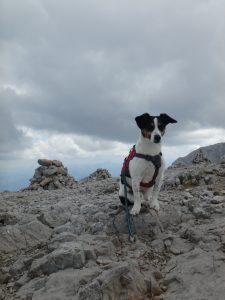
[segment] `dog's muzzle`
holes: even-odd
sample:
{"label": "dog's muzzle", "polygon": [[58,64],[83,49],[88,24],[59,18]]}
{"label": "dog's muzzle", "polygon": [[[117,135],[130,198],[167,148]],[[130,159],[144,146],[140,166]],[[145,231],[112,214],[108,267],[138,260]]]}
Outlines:
{"label": "dog's muzzle", "polygon": [[159,143],[161,140],[161,136],[159,135],[155,135],[154,138],[154,143]]}

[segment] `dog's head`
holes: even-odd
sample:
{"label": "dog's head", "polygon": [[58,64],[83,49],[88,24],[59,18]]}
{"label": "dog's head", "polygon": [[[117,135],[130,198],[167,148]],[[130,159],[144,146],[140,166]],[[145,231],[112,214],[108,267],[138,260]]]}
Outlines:
{"label": "dog's head", "polygon": [[165,132],[166,126],[170,123],[177,123],[177,121],[169,116],[167,114],[163,113],[158,116],[151,116],[147,113],[145,113],[141,115],[136,117],[135,119],[138,126],[141,130],[143,137],[149,139],[151,142],[156,143],[160,143],[161,139]]}

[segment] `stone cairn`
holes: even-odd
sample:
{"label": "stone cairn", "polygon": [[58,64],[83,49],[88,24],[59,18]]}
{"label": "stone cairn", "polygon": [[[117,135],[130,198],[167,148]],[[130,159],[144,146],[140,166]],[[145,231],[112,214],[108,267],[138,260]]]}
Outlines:
{"label": "stone cairn", "polygon": [[106,169],[98,168],[97,170],[92,173],[87,177],[83,178],[80,182],[85,183],[85,182],[100,181],[105,179],[112,178],[112,177],[108,170]]}
{"label": "stone cairn", "polygon": [[95,180],[97,181],[107,179],[112,177],[111,175],[107,169],[102,169],[100,168],[96,170],[96,171],[89,175],[88,179],[91,180]]}
{"label": "stone cairn", "polygon": [[204,154],[202,149],[200,148],[196,155],[192,161],[192,163],[196,164],[205,163],[209,163],[210,161]]}
{"label": "stone cairn", "polygon": [[68,171],[66,167],[64,167],[62,162],[57,160],[40,159],[39,158],[38,163],[40,166],[35,171],[34,175],[32,179],[30,179],[30,184],[28,188],[25,189],[28,190],[52,190],[66,188],[76,188],[77,186],[77,182],[73,177],[68,174]]}
{"label": "stone cairn", "polygon": [[221,159],[220,164],[225,165],[225,154]]}

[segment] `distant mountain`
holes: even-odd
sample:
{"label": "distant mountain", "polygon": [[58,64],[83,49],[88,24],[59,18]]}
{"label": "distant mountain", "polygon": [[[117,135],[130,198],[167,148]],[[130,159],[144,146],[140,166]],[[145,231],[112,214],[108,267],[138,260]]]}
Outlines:
{"label": "distant mountain", "polygon": [[215,163],[221,162],[220,161],[225,154],[225,143],[217,143],[217,144],[201,147],[193,151],[186,156],[185,157],[181,157],[174,161],[172,165],[189,165],[195,163],[193,162],[197,163],[198,160],[206,161],[208,160]]}

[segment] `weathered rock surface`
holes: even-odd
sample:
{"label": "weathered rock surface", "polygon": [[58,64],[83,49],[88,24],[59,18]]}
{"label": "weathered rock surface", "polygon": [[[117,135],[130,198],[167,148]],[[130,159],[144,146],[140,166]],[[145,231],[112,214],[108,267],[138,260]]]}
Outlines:
{"label": "weathered rock surface", "polygon": [[[128,300],[136,299],[193,300],[208,299],[213,300],[224,299],[225,289],[224,281],[225,271],[225,165],[222,161],[218,164],[205,161],[188,167],[171,167],[166,172],[164,186],[159,197],[161,209],[158,214],[150,210],[146,205],[142,207],[140,215],[134,217],[133,221],[136,238],[135,243],[129,243],[127,234],[126,215],[118,200],[118,179],[107,175],[105,179],[95,174],[106,173],[99,171],[84,182],[76,183],[75,189],[39,190],[28,190],[17,192],[0,192],[0,299],[11,300],[50,300],[113,299]],[[60,163],[47,166],[61,168]],[[44,161],[45,166],[50,163]]]}
{"label": "weathered rock surface", "polygon": [[102,169],[100,168],[98,169],[87,177],[81,180],[81,182],[86,182],[90,181],[103,180],[109,178],[111,178],[112,177],[108,170],[106,169]]}
{"label": "weathered rock surface", "polygon": [[203,151],[202,148],[200,148],[197,153],[195,157],[193,158],[192,163],[197,164],[203,163],[207,162],[205,163],[211,162],[206,156]]}
{"label": "weathered rock surface", "polygon": [[68,170],[64,167],[62,162],[57,160],[39,159],[38,160],[38,164],[41,166],[36,169],[32,179],[30,179],[30,186],[22,190],[51,190],[67,188],[76,188],[77,184],[77,182],[73,177],[68,174]]}
{"label": "weathered rock surface", "polygon": [[199,163],[199,157],[201,162],[203,157],[210,162],[216,163],[220,163],[222,157],[225,156],[225,143],[218,143],[216,144],[208,146],[202,147],[201,147],[198,149],[193,151],[187,155],[188,156],[178,158],[173,164],[174,165],[180,165],[185,166],[190,165],[194,162],[192,161]]}

